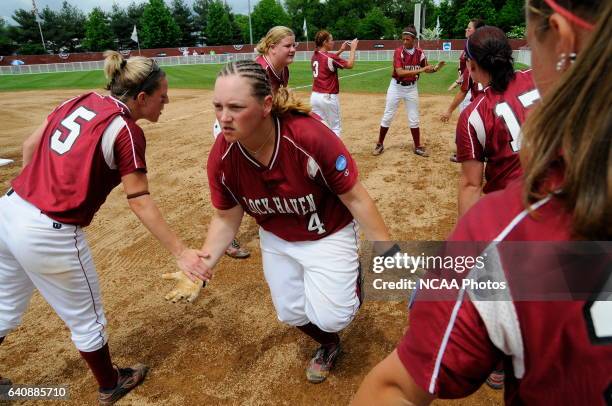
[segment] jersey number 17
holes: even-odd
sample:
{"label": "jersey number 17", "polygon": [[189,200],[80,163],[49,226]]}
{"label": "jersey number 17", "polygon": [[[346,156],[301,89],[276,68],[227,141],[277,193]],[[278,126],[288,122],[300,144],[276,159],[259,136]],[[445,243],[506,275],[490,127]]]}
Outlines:
{"label": "jersey number 17", "polygon": [[[513,152],[519,152],[521,145],[521,124],[518,120],[515,113],[507,102],[500,102],[495,107],[495,114],[503,119],[505,123],[511,138],[510,144]],[[535,89],[518,96],[518,100],[525,109],[529,107],[540,98],[539,91]]]}

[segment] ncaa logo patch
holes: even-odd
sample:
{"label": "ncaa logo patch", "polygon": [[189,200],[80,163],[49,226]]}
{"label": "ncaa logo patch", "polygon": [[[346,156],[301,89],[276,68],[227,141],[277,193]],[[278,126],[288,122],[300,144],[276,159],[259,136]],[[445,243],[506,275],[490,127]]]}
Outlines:
{"label": "ncaa logo patch", "polygon": [[345,156],[343,155],[339,155],[336,160],[335,165],[336,170],[340,172],[344,171],[347,167],[347,160]]}

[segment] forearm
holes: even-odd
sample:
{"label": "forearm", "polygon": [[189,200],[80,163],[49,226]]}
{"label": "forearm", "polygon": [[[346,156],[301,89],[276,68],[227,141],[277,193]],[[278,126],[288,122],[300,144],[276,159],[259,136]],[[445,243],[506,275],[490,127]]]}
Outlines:
{"label": "forearm", "polygon": [[373,374],[374,370],[366,376],[359,389],[352,401],[351,406],[387,405],[390,406],[414,406],[415,403],[405,399],[405,396],[399,386],[389,381],[385,381],[379,377]]}
{"label": "forearm", "polygon": [[208,253],[211,266],[214,266],[224,254],[225,251],[231,243],[238,231],[242,218],[242,212],[241,210],[239,216],[220,216],[218,212],[215,213],[211,219],[205,241],[202,247],[201,251]]}
{"label": "forearm", "polygon": [[402,364],[395,350],[368,373],[351,403],[352,406],[380,405],[401,406],[413,405],[426,406],[435,398],[418,386]]}
{"label": "forearm", "polygon": [[415,70],[409,70],[397,68],[396,71],[397,75],[401,78],[406,79],[412,79],[416,77],[418,75],[425,72],[425,68],[419,68]]}
{"label": "forearm", "polygon": [[371,241],[389,241],[390,237],[389,232],[382,218],[373,201],[362,184],[359,181],[350,192],[339,196],[342,201],[349,210],[362,229],[363,229],[367,239]]}
{"label": "forearm", "polygon": [[467,91],[459,90],[456,94],[452,102],[447,111],[449,117],[452,113],[459,105],[465,98]]}
{"label": "forearm", "polygon": [[347,62],[346,69],[351,69],[353,68],[356,56],[356,52],[355,50],[351,50]]}
{"label": "forearm", "polygon": [[25,168],[31,161],[33,155],[39,143],[47,124],[47,120],[42,125],[35,130],[24,142],[22,146],[22,167]]}
{"label": "forearm", "polygon": [[477,202],[481,195],[482,187],[477,185],[460,183],[459,187],[458,200],[458,216],[461,217]]}
{"label": "forearm", "polygon": [[145,195],[135,198],[129,200],[129,204],[131,209],[143,224],[151,233],[154,237],[158,239],[162,246],[172,253],[175,257],[179,257],[186,247],[174,232],[170,228],[164,219],[160,211],[150,195]]}

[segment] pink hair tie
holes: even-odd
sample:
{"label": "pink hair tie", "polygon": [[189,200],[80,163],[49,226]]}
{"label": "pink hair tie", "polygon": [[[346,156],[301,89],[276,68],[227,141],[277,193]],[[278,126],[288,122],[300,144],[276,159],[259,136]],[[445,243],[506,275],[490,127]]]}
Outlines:
{"label": "pink hair tie", "polygon": [[594,30],[594,25],[588,22],[576,15],[572,13],[558,4],[553,0],[544,0],[552,10],[563,16],[577,25],[585,29],[590,30]]}

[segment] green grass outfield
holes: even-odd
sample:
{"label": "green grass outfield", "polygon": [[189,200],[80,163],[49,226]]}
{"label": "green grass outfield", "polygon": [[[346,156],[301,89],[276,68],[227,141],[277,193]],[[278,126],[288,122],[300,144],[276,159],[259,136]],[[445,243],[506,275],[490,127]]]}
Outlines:
{"label": "green grass outfield", "polygon": [[[11,75],[0,75],[0,91],[41,90],[66,89],[102,89],[105,83],[102,71],[89,71],[85,72],[77,72]],[[340,91],[372,93],[385,93],[389,84],[391,71],[391,61],[367,62],[356,62],[354,69],[340,71]],[[199,89],[212,89],[216,75],[221,68],[221,64],[167,66],[162,68],[167,72],[170,88]],[[457,76],[457,63],[449,63],[440,71],[433,74],[422,74],[419,83],[419,92],[429,94],[448,94],[447,88]],[[290,66],[291,72],[289,86],[307,91],[312,83],[312,75],[309,62],[296,62]],[[518,64],[517,68],[525,68]]]}

